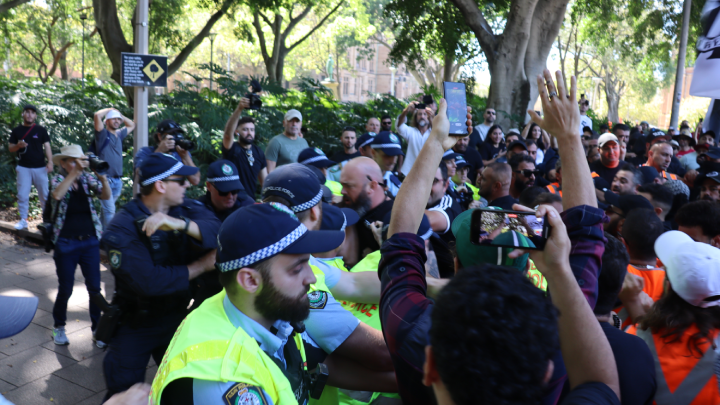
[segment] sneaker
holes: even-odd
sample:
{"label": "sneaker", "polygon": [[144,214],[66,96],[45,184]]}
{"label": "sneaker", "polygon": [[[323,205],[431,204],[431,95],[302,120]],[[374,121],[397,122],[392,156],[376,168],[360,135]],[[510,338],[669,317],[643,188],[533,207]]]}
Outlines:
{"label": "sneaker", "polygon": [[95,331],[92,331],[92,339],[95,344],[98,348],[103,349],[107,348],[108,344],[104,342],[97,340],[95,336]]}
{"label": "sneaker", "polygon": [[65,328],[63,327],[59,327],[61,328],[54,328],[53,331],[53,339],[55,344],[58,345],[68,345],[69,341],[66,335]]}
{"label": "sneaker", "polygon": [[21,219],[20,221],[15,224],[14,228],[17,230],[26,229],[28,228],[28,224],[26,220],[25,219]]}

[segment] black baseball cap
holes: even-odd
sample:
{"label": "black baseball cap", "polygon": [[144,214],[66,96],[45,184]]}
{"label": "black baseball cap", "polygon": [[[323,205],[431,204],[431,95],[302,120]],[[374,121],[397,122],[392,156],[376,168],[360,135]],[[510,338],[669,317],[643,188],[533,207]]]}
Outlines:
{"label": "black baseball cap", "polygon": [[511,150],[515,147],[518,146],[522,146],[522,147],[526,152],[527,150],[527,146],[524,142],[517,140],[519,141],[514,141],[509,144],[506,149],[506,150],[510,151]]}
{"label": "black baseball cap", "polygon": [[[240,208],[233,213],[223,222],[218,234],[218,247],[216,257],[216,268],[221,272],[227,272],[250,266],[264,261],[282,253],[289,254],[304,254],[330,251],[340,246],[345,238],[345,233],[338,231],[312,231],[302,224],[288,207],[278,203],[268,203],[266,204],[256,204]],[[252,232],[244,232],[240,230],[252,230]]]}
{"label": "black baseball cap", "polygon": [[23,111],[28,110],[32,110],[36,113],[38,112],[37,107],[31,104],[28,104],[23,107]]}
{"label": "black baseball cap", "polygon": [[637,208],[641,208],[654,209],[651,203],[644,197],[640,195],[619,195],[621,196],[614,195],[618,198],[612,198],[612,202],[608,200],[606,194],[606,200],[610,205],[619,208],[625,216],[632,210]]}
{"label": "black baseball cap", "polygon": [[720,173],[716,171],[711,171],[713,172],[706,173],[702,173],[697,176],[695,183],[696,186],[700,186],[705,179],[711,179],[718,183],[720,183]]}
{"label": "black baseball cap", "polygon": [[708,151],[706,152],[701,153],[700,155],[706,155],[711,158],[714,159],[720,159],[720,147],[719,147],[711,146],[713,147],[709,147]]}
{"label": "black baseball cap", "polygon": [[178,132],[185,133],[182,127],[173,120],[167,119],[162,121],[157,125],[156,130],[157,133],[162,133],[167,134],[174,133]]}

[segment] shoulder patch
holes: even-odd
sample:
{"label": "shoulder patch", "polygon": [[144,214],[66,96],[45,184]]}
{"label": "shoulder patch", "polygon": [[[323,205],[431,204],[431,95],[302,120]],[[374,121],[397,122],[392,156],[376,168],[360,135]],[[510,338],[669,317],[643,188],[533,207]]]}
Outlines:
{"label": "shoulder patch", "polygon": [[116,250],[110,250],[109,253],[109,261],[112,267],[112,268],[116,269],[120,267],[121,265],[122,254],[120,251]]}
{"label": "shoulder patch", "polygon": [[223,395],[222,399],[224,404],[229,405],[267,405],[267,403],[261,389],[259,387],[250,385],[243,383],[237,383],[228,389]]}
{"label": "shoulder patch", "polygon": [[328,294],[323,291],[313,291],[308,293],[309,303],[311,309],[324,309],[328,301]]}

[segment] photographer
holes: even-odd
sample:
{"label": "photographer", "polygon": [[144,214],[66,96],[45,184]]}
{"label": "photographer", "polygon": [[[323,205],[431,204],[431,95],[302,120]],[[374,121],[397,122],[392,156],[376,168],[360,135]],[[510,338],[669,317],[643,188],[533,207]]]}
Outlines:
{"label": "photographer", "polygon": [[[54,257],[59,284],[58,291],[53,310],[54,325],[53,338],[56,345],[65,345],[69,343],[65,330],[68,302],[73,290],[75,270],[80,265],[88,292],[91,296],[100,293],[99,242],[102,231],[102,226],[92,200],[97,194],[101,200],[110,200],[111,190],[106,175],[93,174],[83,171],[89,166],[89,162],[79,145],[69,145],[61,148],[61,153],[53,156],[52,162],[60,168],[58,173],[51,179],[51,216],[53,220],[53,228],[52,241],[55,245]],[[100,316],[100,309],[91,301],[89,307],[92,331],[96,329]],[[97,342],[98,347],[104,347],[103,342]]]}
{"label": "photographer", "polygon": [[[242,112],[250,107],[250,99],[243,97],[225,125],[222,146],[222,158],[234,163],[239,172],[240,180],[247,194],[254,199],[256,194],[258,181],[262,185],[268,173],[264,151],[254,144],[255,138],[255,121],[252,117],[242,116]],[[237,134],[237,142],[234,141]]]}
{"label": "photographer", "polygon": [[[192,159],[192,156],[189,150],[182,148],[180,144],[176,144],[177,138],[183,137],[186,142],[192,145],[192,141],[187,140],[184,137],[185,131],[173,120],[168,119],[160,122],[157,126],[154,136],[157,146],[154,148],[150,146],[144,147],[137,152],[134,159],[135,174],[137,170],[142,164],[143,160],[153,153],[160,153],[169,154],[182,162],[185,166],[196,167]],[[188,177],[189,182],[193,185],[198,185],[200,182],[200,172]]]}
{"label": "photographer", "polygon": [[[396,127],[398,134],[408,143],[407,153],[400,171],[405,177],[409,173],[423,145],[429,136],[432,125],[431,124],[434,114],[431,108],[427,107],[420,109],[416,108],[418,104],[424,105],[414,100],[404,109],[398,118]],[[407,117],[408,114],[412,115],[409,126],[407,123]]]}

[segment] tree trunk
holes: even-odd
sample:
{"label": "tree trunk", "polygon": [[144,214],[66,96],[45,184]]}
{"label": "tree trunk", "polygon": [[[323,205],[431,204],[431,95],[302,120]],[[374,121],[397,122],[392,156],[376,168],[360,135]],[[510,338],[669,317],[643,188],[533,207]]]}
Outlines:
{"label": "tree trunk", "polygon": [[66,51],[64,52],[63,52],[59,60],[59,64],[61,76],[62,80],[66,81],[70,79],[69,78],[67,68],[67,51]]}
{"label": "tree trunk", "polygon": [[486,57],[491,75],[491,82],[487,106],[494,107],[499,114],[497,122],[505,128],[509,128],[511,117],[520,118],[524,123],[526,110],[537,97],[535,76],[544,69],[549,52],[558,33],[569,0],[511,0],[510,11],[503,34],[496,36],[480,10],[475,0],[451,0],[463,14],[466,22],[475,34]]}
{"label": "tree trunk", "polygon": [[2,4],[0,4],[0,14],[4,13],[13,8],[28,2],[31,0],[12,0],[6,2]]}
{"label": "tree trunk", "polygon": [[619,95],[614,82],[611,77],[611,75],[608,71],[604,80],[605,86],[606,99],[608,106],[608,113],[607,117],[609,121],[615,123],[619,122],[619,107],[620,95]]}

